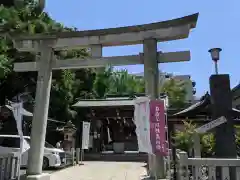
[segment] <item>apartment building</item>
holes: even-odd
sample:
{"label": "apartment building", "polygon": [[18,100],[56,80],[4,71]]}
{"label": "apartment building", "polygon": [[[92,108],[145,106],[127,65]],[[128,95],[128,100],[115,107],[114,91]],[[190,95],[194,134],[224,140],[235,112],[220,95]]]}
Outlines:
{"label": "apartment building", "polygon": [[[192,103],[194,100],[194,96],[196,92],[195,85],[196,85],[195,81],[191,80],[191,76],[189,75],[175,75],[163,72],[159,72],[159,81],[160,87],[167,81],[171,79],[173,79],[183,84],[186,90],[186,102]],[[142,73],[133,74],[135,75],[142,78],[144,75],[143,71]]]}

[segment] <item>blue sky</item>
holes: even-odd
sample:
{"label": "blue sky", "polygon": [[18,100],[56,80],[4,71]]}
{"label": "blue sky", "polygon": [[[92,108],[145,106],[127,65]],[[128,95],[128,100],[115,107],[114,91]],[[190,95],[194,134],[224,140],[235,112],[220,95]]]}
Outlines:
{"label": "blue sky", "polygon": [[[211,60],[208,50],[213,47],[222,47],[221,58],[219,64],[219,72],[230,74],[232,88],[240,82],[239,70],[240,68],[240,60],[237,54],[240,50],[240,1],[234,0],[225,1],[217,0],[205,1],[183,0],[178,1],[174,0],[123,0],[119,1],[113,0],[67,0],[46,0],[46,10],[51,16],[51,17],[67,26],[76,27],[80,30],[94,29],[116,27],[141,24],[156,22],[180,17],[198,12],[200,13],[196,29],[193,29],[188,39],[168,42],[158,44],[158,50],[164,51],[191,50],[191,61],[178,63],[160,64],[159,67],[162,71],[180,75],[185,74],[191,75],[192,79],[196,81],[197,96],[200,96],[209,89],[209,77],[214,71],[214,65]],[[142,53],[142,45],[136,46],[131,46],[104,48],[102,56],[126,55]],[[143,72],[143,66],[141,65],[122,67],[128,69],[130,73]]]}

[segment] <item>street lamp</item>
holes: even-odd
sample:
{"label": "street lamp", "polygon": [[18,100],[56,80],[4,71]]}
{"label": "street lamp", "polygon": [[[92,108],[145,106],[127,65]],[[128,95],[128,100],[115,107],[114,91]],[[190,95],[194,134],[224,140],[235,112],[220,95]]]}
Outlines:
{"label": "street lamp", "polygon": [[218,74],[218,63],[217,65],[219,58],[220,60],[219,56],[220,58],[220,52],[223,50],[220,48],[213,48],[208,51],[211,55],[211,57],[215,64],[215,73]]}

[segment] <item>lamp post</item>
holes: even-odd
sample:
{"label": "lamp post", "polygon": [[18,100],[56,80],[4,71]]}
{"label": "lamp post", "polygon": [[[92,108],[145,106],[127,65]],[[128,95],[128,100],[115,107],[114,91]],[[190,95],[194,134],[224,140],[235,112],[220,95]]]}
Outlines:
{"label": "lamp post", "polygon": [[211,57],[215,64],[215,72],[217,76],[218,74],[218,64],[217,64],[220,58],[220,52],[223,50],[220,48],[213,48],[208,51],[211,55]]}
{"label": "lamp post", "polygon": [[[217,158],[236,158],[237,154],[236,150],[235,137],[234,127],[234,123],[232,115],[232,97],[230,85],[230,79],[229,74],[223,74],[219,75],[218,72],[217,62],[221,59],[219,58],[221,50],[220,48],[214,48],[209,50],[212,59],[215,63],[215,70],[216,74],[210,76],[210,83],[211,103],[212,115],[212,119],[216,119],[223,116],[227,119],[226,123],[222,124],[215,129],[216,138],[215,149],[215,154]],[[236,180],[236,172],[234,168],[230,168],[229,172],[231,180]],[[216,179],[221,179],[221,168],[217,167],[216,170]]]}

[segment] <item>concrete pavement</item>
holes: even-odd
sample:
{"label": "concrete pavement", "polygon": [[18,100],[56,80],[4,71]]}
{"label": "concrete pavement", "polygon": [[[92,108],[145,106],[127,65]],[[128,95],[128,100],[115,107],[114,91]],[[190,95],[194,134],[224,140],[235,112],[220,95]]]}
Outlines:
{"label": "concrete pavement", "polygon": [[[26,178],[26,169],[21,169],[20,172],[20,180],[25,180]],[[53,170],[44,170],[43,173],[47,173],[51,174],[57,171],[56,169],[51,169]]]}
{"label": "concrete pavement", "polygon": [[[46,173],[49,173],[50,174],[57,171],[57,169],[54,169],[50,170],[45,170],[42,172]],[[21,169],[20,171],[20,175],[22,175],[26,174],[26,169]]]}
{"label": "concrete pavement", "polygon": [[135,162],[96,162],[90,161],[92,162],[84,162],[84,165],[77,165],[73,167],[71,167],[55,172],[51,173],[51,180],[140,180],[145,178],[147,173],[145,168],[144,167],[145,163]]}

